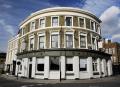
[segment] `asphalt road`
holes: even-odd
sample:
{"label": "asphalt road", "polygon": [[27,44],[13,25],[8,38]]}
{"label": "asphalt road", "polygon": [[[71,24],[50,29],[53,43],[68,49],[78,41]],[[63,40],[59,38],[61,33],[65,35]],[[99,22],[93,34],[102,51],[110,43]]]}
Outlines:
{"label": "asphalt road", "polygon": [[48,84],[46,83],[47,84],[43,83],[45,84],[41,83],[35,83],[21,82],[16,81],[12,80],[8,80],[2,77],[0,77],[0,87],[120,87],[120,77],[118,76],[119,77],[114,77],[117,79],[112,79],[104,82],[102,81],[103,82],[91,83],[54,83],[50,84],[50,83]]}

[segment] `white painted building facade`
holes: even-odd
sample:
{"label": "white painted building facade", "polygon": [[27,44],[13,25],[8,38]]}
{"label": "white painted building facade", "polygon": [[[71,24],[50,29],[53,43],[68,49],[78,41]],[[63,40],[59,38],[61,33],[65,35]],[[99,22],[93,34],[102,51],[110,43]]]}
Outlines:
{"label": "white painted building facade", "polygon": [[[83,79],[94,78],[98,78],[107,76],[111,76],[112,74],[112,65],[111,60],[105,61],[107,60],[98,58],[96,62],[97,66],[97,68],[94,72],[93,69],[93,62],[92,57],[90,57],[86,58],[86,62],[85,60],[87,67],[86,65],[86,70],[80,70],[80,65],[81,61],[80,63],[81,58],[78,56],[71,57],[67,58],[64,56],[60,56],[60,69],[56,70],[50,70],[50,57],[48,56],[44,56],[46,57],[40,58],[33,57],[31,62],[28,58],[23,58],[21,64],[22,62],[22,69],[18,72],[22,73],[18,75],[20,76],[29,78],[29,72],[30,68],[29,70],[30,65],[29,67],[30,63],[32,65],[32,69],[31,76],[32,78],[43,79],[61,79],[59,78],[66,79]],[[73,69],[71,71],[67,71],[66,68],[66,64],[73,64]],[[37,69],[37,64],[44,64],[43,70],[39,71]],[[61,78],[60,75],[60,71],[61,73]]]}
{"label": "white painted building facade", "polygon": [[6,59],[5,64],[5,71],[9,72],[11,74],[15,75],[16,69],[16,64],[17,56],[16,56],[18,49],[18,39],[19,35],[16,35],[16,36],[9,40],[8,42],[8,46]]}

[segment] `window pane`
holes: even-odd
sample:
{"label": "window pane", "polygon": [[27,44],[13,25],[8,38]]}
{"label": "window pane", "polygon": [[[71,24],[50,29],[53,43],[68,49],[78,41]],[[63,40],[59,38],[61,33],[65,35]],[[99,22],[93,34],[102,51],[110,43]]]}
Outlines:
{"label": "window pane", "polygon": [[51,35],[51,48],[58,48],[58,35]]}
{"label": "window pane", "polygon": [[80,59],[80,71],[87,71],[87,59]]}
{"label": "window pane", "polygon": [[80,26],[80,27],[84,27],[84,19],[83,18],[79,18]]}
{"label": "window pane", "polygon": [[96,42],[95,38],[92,38],[92,41],[93,49],[96,49]]}
{"label": "window pane", "polygon": [[93,60],[93,71],[97,71],[97,61],[95,60]]}
{"label": "window pane", "polygon": [[35,22],[31,22],[31,30],[34,30],[35,28]]}
{"label": "window pane", "polygon": [[72,26],[72,17],[66,17],[66,26]]}
{"label": "window pane", "polygon": [[45,27],[45,19],[40,19],[40,26],[41,28]]}
{"label": "window pane", "polygon": [[86,36],[84,36],[80,35],[80,47],[82,48],[86,48]]}
{"label": "window pane", "polygon": [[68,34],[66,36],[66,47],[68,48],[72,48],[73,46],[73,36]]}
{"label": "window pane", "polygon": [[33,50],[34,40],[32,37],[30,40],[30,50]]}
{"label": "window pane", "polygon": [[59,57],[50,57],[50,70],[59,70]]}
{"label": "window pane", "polygon": [[66,71],[73,71],[73,64],[66,64]]}
{"label": "window pane", "polygon": [[37,64],[37,70],[40,71],[44,71],[44,64]]}
{"label": "window pane", "polygon": [[94,22],[91,22],[91,29],[94,30]]}
{"label": "window pane", "polygon": [[44,36],[39,36],[39,48],[44,48]]}
{"label": "window pane", "polygon": [[21,50],[24,51],[26,46],[25,39],[25,37],[22,41],[21,46]]}
{"label": "window pane", "polygon": [[52,26],[58,26],[58,17],[52,17]]}
{"label": "window pane", "polygon": [[90,29],[90,19],[86,18],[86,28],[89,29]]}

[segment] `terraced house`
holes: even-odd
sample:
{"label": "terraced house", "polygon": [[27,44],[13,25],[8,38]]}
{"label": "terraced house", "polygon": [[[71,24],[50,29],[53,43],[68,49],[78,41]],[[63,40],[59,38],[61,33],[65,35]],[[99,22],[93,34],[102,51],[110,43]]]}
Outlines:
{"label": "terraced house", "polygon": [[111,55],[108,54],[103,52],[100,52],[98,48],[98,43],[101,38],[101,30],[100,26],[101,20],[99,19],[94,15],[89,12],[85,11],[81,9],[69,7],[52,7],[54,8],[49,8],[38,11],[34,13],[33,13],[29,16],[23,21],[21,22],[20,27],[18,42],[17,63],[18,61],[20,65],[16,65],[16,76],[18,72],[18,76],[30,78],[47,79],[79,79],[96,78],[113,75],[112,74],[112,65],[110,57]]}

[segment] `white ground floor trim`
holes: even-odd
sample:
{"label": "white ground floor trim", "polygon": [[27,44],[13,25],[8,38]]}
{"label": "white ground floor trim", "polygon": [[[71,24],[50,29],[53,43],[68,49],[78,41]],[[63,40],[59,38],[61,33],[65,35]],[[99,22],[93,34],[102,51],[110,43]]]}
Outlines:
{"label": "white ground floor trim", "polygon": [[34,57],[30,58],[23,58],[18,60],[16,60],[21,62],[21,64],[19,67],[17,64],[16,69],[16,76],[18,72],[18,75],[22,77],[42,79],[73,79],[80,79],[95,78],[108,76],[112,75],[112,64],[111,60],[107,60],[104,58],[99,58],[95,59],[91,57],[84,58],[77,56],[69,57],[63,56],[55,57],[45,56],[41,58]]}

